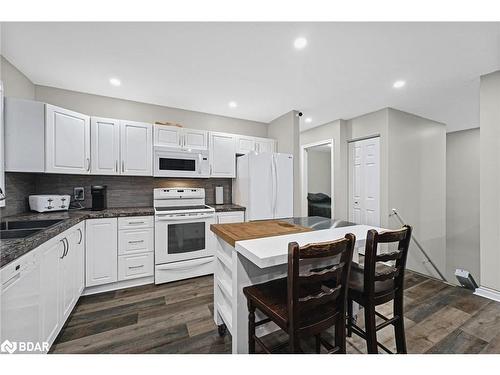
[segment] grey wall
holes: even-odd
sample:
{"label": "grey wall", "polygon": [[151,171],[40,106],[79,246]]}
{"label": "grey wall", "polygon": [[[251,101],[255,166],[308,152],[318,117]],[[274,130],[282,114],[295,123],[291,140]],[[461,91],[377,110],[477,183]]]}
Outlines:
{"label": "grey wall", "polygon": [[317,151],[313,148],[308,151],[307,160],[308,158],[308,193],[318,193],[320,192],[331,196],[331,153],[327,151]]}
{"label": "grey wall", "polygon": [[281,153],[288,153],[293,155],[294,159],[293,163],[294,167],[294,216],[300,216],[301,208],[301,189],[300,166],[300,141],[299,118],[296,111],[290,111],[269,123],[267,136],[277,140],[277,151]]}
{"label": "grey wall", "polygon": [[35,183],[36,179],[34,174],[18,173],[5,173],[6,199],[6,205],[0,209],[0,216],[8,216],[18,214],[29,210],[28,201],[28,196],[36,193]]}
{"label": "grey wall", "polygon": [[28,99],[35,99],[35,85],[21,72],[2,56],[0,54],[0,78],[3,82],[4,86],[4,95]]}
{"label": "grey wall", "polygon": [[480,278],[480,210],[479,183],[480,175],[479,171],[480,163],[480,130],[477,128],[468,130],[449,133],[447,135],[446,156],[447,170],[446,219],[446,268],[448,280],[457,283],[454,275],[455,269],[459,268],[469,270],[478,283]]}
{"label": "grey wall", "polygon": [[86,114],[96,116],[147,122],[164,121],[171,121],[179,123],[185,127],[263,137],[267,137],[267,124],[263,123],[215,115],[168,107],[90,94],[37,85],[35,89],[36,100],[48,103]]}
{"label": "grey wall", "polygon": [[500,292],[500,172],[500,71],[498,71],[481,77],[480,90],[480,239],[480,272],[481,286]]}

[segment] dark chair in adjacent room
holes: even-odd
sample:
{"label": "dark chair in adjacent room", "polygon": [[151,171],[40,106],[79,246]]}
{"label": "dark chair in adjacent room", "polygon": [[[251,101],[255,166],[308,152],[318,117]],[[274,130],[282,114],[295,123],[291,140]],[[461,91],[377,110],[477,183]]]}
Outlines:
{"label": "dark chair in adjacent room", "polygon": [[[288,251],[288,268],[287,277],[247,287],[242,290],[247,298],[249,314],[248,330],[249,338],[249,353],[255,353],[255,343],[259,344],[265,352],[270,353],[278,349],[288,346],[288,351],[292,353],[301,353],[300,338],[314,336],[316,341],[316,353],[320,352],[323,345],[329,353],[346,353],[346,330],[345,321],[348,280],[355,240],[354,234],[347,234],[344,238],[329,242],[310,244],[301,247],[295,242],[289,244]],[[289,342],[276,348],[268,348],[260,337],[255,334],[255,327],[272,321],[288,334]],[[335,325],[335,341],[333,345],[321,337],[321,333]],[[260,310],[267,318],[255,323],[255,313],[256,309]]]}
{"label": "dark chair in adjacent room", "polygon": [[[378,347],[391,354],[390,350],[377,341],[377,331],[389,325],[394,325],[397,353],[407,353],[404,324],[403,309],[404,276],[406,262],[412,230],[411,226],[405,225],[402,229],[398,230],[379,233],[374,230],[368,231],[365,249],[365,259],[363,267],[353,263],[350,275],[348,295],[348,315],[347,324],[348,336],[354,333],[360,336],[366,340],[368,353],[378,353]],[[364,331],[356,325],[353,316],[353,301],[364,307],[365,327]],[[386,303],[393,300],[393,318],[388,318],[375,311],[376,306]],[[388,244],[398,242],[397,250],[377,255],[378,245],[382,243]],[[376,316],[380,317],[384,321],[376,326]],[[396,262],[391,266],[382,262]]]}

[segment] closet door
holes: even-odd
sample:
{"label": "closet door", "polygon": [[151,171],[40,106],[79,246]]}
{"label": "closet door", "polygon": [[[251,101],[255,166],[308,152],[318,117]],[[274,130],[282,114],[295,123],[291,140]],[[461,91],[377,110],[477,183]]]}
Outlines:
{"label": "closet door", "polygon": [[349,220],[357,224],[363,224],[376,226],[380,226],[380,153],[379,136],[374,138],[366,139],[349,143]]}
{"label": "closet door", "polygon": [[98,117],[91,117],[91,170],[92,174],[105,175],[116,175],[120,174],[120,121],[115,119],[102,118]]}
{"label": "closet door", "polygon": [[152,136],[152,124],[148,123],[135,122],[131,121],[121,121],[121,127],[120,131],[121,137],[121,175],[133,175],[152,176],[152,157],[153,153]]}
{"label": "closet door", "polygon": [[55,173],[82,174],[86,174],[90,173],[90,117],[82,114],[51,105],[46,104],[46,131],[45,135],[46,149],[45,155],[46,159],[46,172]]}

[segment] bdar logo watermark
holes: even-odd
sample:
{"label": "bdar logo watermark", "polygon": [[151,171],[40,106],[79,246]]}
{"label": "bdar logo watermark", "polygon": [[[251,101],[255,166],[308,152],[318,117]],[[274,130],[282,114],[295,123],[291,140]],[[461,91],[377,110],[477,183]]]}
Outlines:
{"label": "bdar logo watermark", "polygon": [[46,342],[28,342],[30,341],[25,342],[21,341],[17,342],[13,342],[9,340],[5,340],[0,346],[0,352],[12,354],[16,352],[20,353],[39,352],[47,352],[49,348],[49,344]]}

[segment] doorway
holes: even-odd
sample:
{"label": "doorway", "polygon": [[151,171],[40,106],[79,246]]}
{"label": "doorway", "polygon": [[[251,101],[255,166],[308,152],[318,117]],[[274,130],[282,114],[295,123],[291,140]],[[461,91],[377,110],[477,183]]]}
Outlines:
{"label": "doorway", "polygon": [[348,147],[349,151],[349,208],[349,220],[354,223],[380,227],[380,146],[379,137],[364,139],[350,142]]}
{"label": "doorway", "polygon": [[334,146],[333,139],[326,140],[302,146],[302,216],[310,217],[315,216],[330,218],[334,218],[334,170],[333,166],[334,159],[333,148]]}

